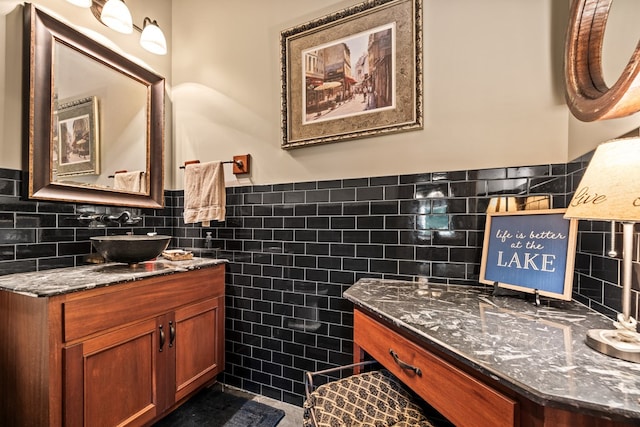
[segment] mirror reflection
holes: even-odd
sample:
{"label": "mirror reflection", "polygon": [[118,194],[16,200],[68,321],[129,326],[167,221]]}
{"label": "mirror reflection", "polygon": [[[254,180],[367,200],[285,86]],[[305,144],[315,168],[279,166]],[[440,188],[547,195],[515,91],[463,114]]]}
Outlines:
{"label": "mirror reflection", "polygon": [[637,21],[640,14],[640,3],[636,0],[617,0],[611,4],[608,14],[604,35],[602,50],[602,60],[603,74],[606,84],[610,87],[614,85],[626,66],[635,49],[640,38],[640,26],[637,25]]}
{"label": "mirror reflection", "polygon": [[105,188],[114,188],[126,191],[146,192],[146,186],[132,185],[123,187],[123,180],[114,177],[116,171],[141,172],[140,177],[146,182],[147,133],[146,86],[140,82],[90,58],[57,40],[54,45],[53,94],[55,107],[52,134],[52,181],[70,184],[94,185]]}

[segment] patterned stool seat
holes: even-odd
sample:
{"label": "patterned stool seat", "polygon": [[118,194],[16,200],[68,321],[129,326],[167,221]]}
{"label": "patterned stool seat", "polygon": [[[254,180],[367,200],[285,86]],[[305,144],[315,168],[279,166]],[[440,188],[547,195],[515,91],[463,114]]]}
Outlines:
{"label": "patterned stool seat", "polygon": [[304,411],[303,427],[357,427],[364,426],[387,427],[433,427],[411,396],[401,383],[386,370],[381,370],[351,376],[322,385],[310,393],[303,405]]}

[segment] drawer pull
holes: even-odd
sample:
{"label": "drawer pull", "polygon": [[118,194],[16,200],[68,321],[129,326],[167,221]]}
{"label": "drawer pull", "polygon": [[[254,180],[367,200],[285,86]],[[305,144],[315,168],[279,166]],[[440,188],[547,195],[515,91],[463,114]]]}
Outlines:
{"label": "drawer pull", "polygon": [[159,336],[160,340],[159,345],[159,351],[162,353],[165,342],[165,333],[163,329],[163,325],[159,325]]}
{"label": "drawer pull", "polygon": [[172,321],[169,321],[169,326],[170,336],[169,347],[173,347],[175,339],[176,334],[176,330],[175,326]]}
{"label": "drawer pull", "polygon": [[422,372],[420,368],[411,365],[401,360],[397,354],[394,350],[390,348],[389,353],[393,358],[396,363],[403,369],[412,371],[418,376],[422,376]]}

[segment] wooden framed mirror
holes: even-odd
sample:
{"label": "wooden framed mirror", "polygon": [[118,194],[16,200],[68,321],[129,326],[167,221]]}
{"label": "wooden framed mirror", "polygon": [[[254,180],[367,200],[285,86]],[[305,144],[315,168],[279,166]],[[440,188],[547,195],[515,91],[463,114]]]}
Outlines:
{"label": "wooden framed mirror", "polygon": [[606,25],[613,0],[573,0],[570,13],[570,20],[565,43],[565,92],[567,104],[575,117],[583,121],[593,121],[624,117],[640,111],[640,41],[620,76],[610,88],[606,83],[603,75],[602,58],[602,49]]}
{"label": "wooden framed mirror", "polygon": [[[24,14],[25,42],[25,70],[29,69],[28,80],[25,85],[28,101],[25,110],[28,147],[25,161],[28,172],[28,198],[146,208],[161,208],[164,204],[163,174],[164,148],[164,78],[99,43],[47,14],[30,4],[25,4]],[[120,176],[136,174],[140,180],[133,186],[116,185],[116,172],[129,172]]]}

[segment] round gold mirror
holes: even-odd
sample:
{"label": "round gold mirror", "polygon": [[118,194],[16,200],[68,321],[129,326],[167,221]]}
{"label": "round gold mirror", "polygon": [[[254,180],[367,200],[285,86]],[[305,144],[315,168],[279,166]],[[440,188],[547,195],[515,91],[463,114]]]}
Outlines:
{"label": "round gold mirror", "polygon": [[565,92],[567,104],[575,117],[583,121],[593,121],[624,117],[640,111],[640,41],[635,50],[620,76],[610,88],[603,77],[602,50],[605,30],[611,6],[613,0],[574,0],[571,7],[570,20],[565,43]]}

